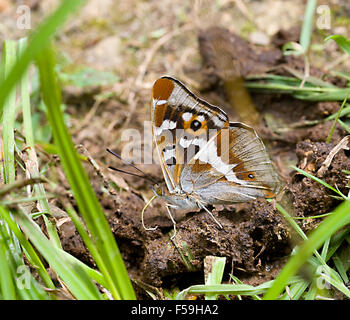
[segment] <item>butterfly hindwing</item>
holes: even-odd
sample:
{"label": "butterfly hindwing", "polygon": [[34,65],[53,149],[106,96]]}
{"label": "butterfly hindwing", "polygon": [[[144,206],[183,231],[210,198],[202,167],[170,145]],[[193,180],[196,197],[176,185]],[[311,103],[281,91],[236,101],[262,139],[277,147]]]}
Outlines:
{"label": "butterfly hindwing", "polygon": [[186,166],[183,171],[181,179],[181,187],[185,192],[196,194],[208,203],[228,203],[246,201],[261,197],[272,197],[277,193],[280,185],[280,180],[269,158],[262,141],[257,135],[255,131],[250,127],[241,123],[230,123],[229,128],[224,128],[220,130]]}

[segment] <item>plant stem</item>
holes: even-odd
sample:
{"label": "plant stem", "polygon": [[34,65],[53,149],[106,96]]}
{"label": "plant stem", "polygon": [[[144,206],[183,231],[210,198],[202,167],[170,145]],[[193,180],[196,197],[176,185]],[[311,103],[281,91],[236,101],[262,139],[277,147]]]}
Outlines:
{"label": "plant stem", "polygon": [[337,113],[332,126],[330,130],[329,134],[327,138],[326,143],[330,143],[331,139],[337,123],[339,119],[341,113],[347,101],[348,97],[350,93],[350,90],[348,90],[347,94],[338,112]]}

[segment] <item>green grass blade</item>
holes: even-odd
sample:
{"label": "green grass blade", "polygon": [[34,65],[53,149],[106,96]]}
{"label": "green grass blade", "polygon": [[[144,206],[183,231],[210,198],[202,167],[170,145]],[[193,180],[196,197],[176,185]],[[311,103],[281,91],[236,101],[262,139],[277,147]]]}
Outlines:
{"label": "green grass blade", "polygon": [[87,175],[83,168],[73,143],[72,139],[67,130],[60,107],[61,103],[60,89],[57,82],[57,78],[54,70],[55,62],[51,48],[48,48],[40,54],[37,62],[40,75],[40,82],[44,101],[46,105],[48,119],[51,125],[55,143],[58,148],[60,157],[64,170],[85,223],[101,255],[94,258],[101,272],[104,276],[108,284],[108,288],[116,299],[135,299],[135,295],[129,278],[118,248],[102,209],[93,190]]}
{"label": "green grass blade", "polygon": [[94,257],[96,261],[101,261],[102,258],[97,247],[94,242],[93,239],[91,239],[82,222],[78,215],[72,207],[67,207],[66,210],[67,213],[73,222],[83,241],[87,247],[92,256]]}
{"label": "green grass blade", "polygon": [[291,166],[292,168],[300,173],[313,180],[321,184],[331,190],[338,194],[341,197],[345,200],[349,200],[348,199],[344,199],[344,195],[338,191],[338,190],[331,186],[327,183],[320,179],[316,177],[301,169],[294,166]]}
{"label": "green grass blade", "polygon": [[339,119],[338,118],[338,123],[346,130],[349,135],[350,133],[350,126],[349,126],[341,120]]}
{"label": "green grass blade", "polygon": [[335,41],[344,51],[345,52],[350,56],[350,40],[345,37],[342,35],[329,35],[324,41],[326,42],[330,40],[331,39]]}
{"label": "green grass blade", "polygon": [[[37,201],[42,199],[42,197],[34,196],[32,197],[25,197],[21,198],[21,197],[18,198],[14,198],[10,200],[1,200],[0,202],[0,206],[5,206],[5,207],[10,205],[26,203],[26,202],[30,202]],[[48,198],[53,198],[56,196],[52,195],[49,195]]]}
{"label": "green grass blade", "polygon": [[15,213],[17,221],[27,236],[52,267],[76,298],[86,300],[94,300],[102,298],[96,287],[92,283],[91,279],[87,274],[85,270],[81,267],[81,263],[77,263],[76,260],[68,259],[67,254],[63,250],[53,246],[51,242],[44,235],[37,224],[32,221],[27,215],[19,211]]}
{"label": "green grass blade", "polygon": [[[34,138],[31,117],[30,101],[29,86],[29,75],[28,68],[24,70],[21,80],[21,95],[22,109],[23,119],[24,131],[26,139],[26,145],[30,147],[34,146]],[[27,47],[27,38],[23,38],[18,41],[18,53],[19,57],[23,55]]]}
{"label": "green grass blade", "polygon": [[348,89],[339,88],[339,89],[326,92],[320,93],[317,92],[304,94],[305,93],[292,92],[292,96],[295,98],[302,100],[309,101],[339,101],[343,100],[347,97],[348,93]]}
{"label": "green grass blade", "polygon": [[314,13],[316,8],[317,0],[308,0],[307,3],[305,11],[304,20],[302,27],[299,41],[305,52],[308,50],[311,39],[313,24]]}
{"label": "green grass blade", "polygon": [[[26,168],[27,172],[29,172],[31,178],[39,178],[39,173],[37,156],[35,150],[34,133],[33,135],[32,121],[30,101],[29,88],[28,69],[26,69],[23,74],[21,80],[21,95],[22,107],[24,130],[25,131],[26,151],[28,154],[29,161],[26,163],[30,163]],[[50,209],[48,201],[43,185],[40,183],[34,185],[35,194],[42,198],[39,201],[40,206],[42,211],[50,213]],[[50,220],[45,216],[43,217],[49,237],[55,246],[61,247],[60,240],[56,228]],[[18,47],[18,51],[20,57],[24,54],[27,47],[27,38],[23,38],[19,40]]]}
{"label": "green grass blade", "polygon": [[29,65],[35,58],[49,43],[54,34],[57,32],[58,28],[64,24],[68,17],[78,10],[86,1],[82,0],[77,0],[73,1],[69,0],[63,0],[57,9],[46,19],[42,22],[38,28],[32,35],[27,48],[18,60],[9,74],[0,84],[0,113],[5,101],[10,93]]}
{"label": "green grass blade", "polygon": [[343,230],[342,230],[338,232],[334,235],[331,238],[330,244],[328,249],[327,251],[327,255],[325,260],[328,261],[335,253],[342,244],[346,239],[346,238],[350,232],[350,228],[347,229]]}
{"label": "green grass blade", "polygon": [[[341,276],[334,270],[329,267],[326,262],[326,257],[328,249],[328,245],[330,240],[330,235],[325,241],[323,245],[322,251],[321,255],[315,248],[314,253],[316,260],[310,260],[314,267],[316,268],[320,267],[327,275],[327,280],[329,282],[340,291],[350,298],[350,292],[345,286],[341,279]],[[276,208],[292,226],[304,240],[309,240],[305,234],[289,214],[281,205],[277,203]],[[302,289],[306,285],[304,280],[304,284],[300,285],[294,284],[291,286],[290,291],[297,290],[299,296],[302,294]],[[294,293],[289,294],[293,297]],[[330,282],[328,279],[331,279]]]}
{"label": "green grass blade", "polygon": [[349,280],[347,273],[347,272],[346,268],[345,268],[343,263],[339,257],[338,255],[334,255],[333,258],[334,263],[338,271],[338,272],[342,278],[345,283],[347,283]]}
{"label": "green grass blade", "polygon": [[16,299],[16,293],[14,281],[11,270],[10,266],[9,255],[6,253],[9,252],[9,251],[7,247],[5,235],[0,231],[0,283],[1,295],[3,299],[8,300],[12,300]]}
{"label": "green grass blade", "polygon": [[[349,114],[350,112],[350,105],[348,104],[346,104],[346,106],[340,113],[340,114],[339,118],[344,117],[344,116]],[[324,121],[327,121],[335,119],[338,115],[338,112],[335,113],[325,118]]]}
{"label": "green grass blade", "polygon": [[302,279],[301,280],[297,282],[290,285],[291,286],[286,287],[286,291],[282,297],[279,299],[284,300],[299,300],[303,294],[304,294],[307,289],[309,285],[309,282]]}
{"label": "green grass blade", "polygon": [[[15,143],[14,138],[14,128],[16,109],[16,90],[12,88],[5,102],[4,107],[2,121],[3,119],[3,131],[2,135],[3,141],[4,167],[4,179],[5,183],[10,183],[14,182],[15,178],[14,153],[14,148]],[[2,60],[2,68],[3,72],[2,79],[6,78],[12,69],[15,63],[16,59],[16,49],[17,45],[15,41],[7,40],[4,44],[4,48]]]}
{"label": "green grass blade", "polygon": [[327,253],[329,248],[330,238],[331,240],[330,236],[329,239],[328,237],[323,245],[321,253],[321,257],[326,261]]}
{"label": "green grass blade", "polygon": [[261,81],[246,81],[244,85],[246,88],[261,92],[274,93],[283,93],[292,95],[294,98],[302,100],[311,101],[342,101],[346,98],[349,89],[345,88],[323,87],[309,86],[307,80],[304,86],[301,89],[296,82],[294,85],[289,82],[281,81],[278,84],[274,81],[266,80],[262,83]]}
{"label": "green grass blade", "polygon": [[[230,275],[230,276],[236,285],[237,284],[243,284],[243,283],[240,279],[236,277],[231,274]],[[251,297],[252,299],[257,300],[263,300],[257,295],[252,294]],[[241,300],[242,300],[240,295],[237,295],[238,299]]]}
{"label": "green grass blade", "polygon": [[57,249],[71,265],[76,265],[81,268],[84,272],[90,279],[95,281],[99,284],[106,288],[108,288],[108,284],[102,274],[98,271],[88,266],[73,256],[61,249],[57,248]]}
{"label": "green grass blade", "polygon": [[[205,258],[204,265],[204,269],[208,271],[209,271],[206,275],[205,273],[206,279],[205,284],[208,285],[214,285],[221,284],[225,266],[226,261],[226,257],[218,257],[208,256]],[[205,295],[205,300],[215,300],[217,299],[217,295],[210,295],[209,294]]]}
{"label": "green grass blade", "polygon": [[31,244],[27,240],[22,233],[17,225],[12,219],[8,211],[4,208],[0,206],[0,216],[8,225],[19,241],[21,245],[24,249],[31,264],[36,268],[39,275],[43,281],[46,287],[53,289],[56,289],[44,266]]}
{"label": "green grass blade", "polygon": [[338,113],[337,111],[336,116],[334,120],[333,124],[331,128],[328,136],[326,140],[326,143],[330,143],[331,139],[337,123],[340,117],[341,113],[342,112],[345,105],[347,101],[348,97],[350,93],[350,90],[349,90],[347,95],[340,107]]}
{"label": "green grass blade", "polygon": [[312,219],[323,218],[332,214],[332,212],[328,212],[328,213],[317,215],[302,217],[293,217],[293,219],[297,220],[301,220]]}
{"label": "green grass blade", "polygon": [[328,217],[312,232],[308,240],[303,243],[297,251],[297,253],[290,258],[275,280],[271,288],[270,287],[264,296],[264,299],[276,299],[285,286],[289,279],[296,274],[299,269],[313,253],[317,249],[322,245],[328,237],[347,224],[350,223],[350,201],[345,201],[337,207],[332,215]]}
{"label": "green grass blade", "polygon": [[[22,263],[22,253],[18,241],[15,236],[8,227],[7,223],[0,220],[0,259],[1,263],[0,278],[0,283],[2,294],[5,299],[15,299],[17,295],[14,284],[14,280],[12,276],[12,272],[15,268],[14,265]],[[3,130],[2,134],[3,148],[3,175],[5,184],[11,184],[15,183],[15,161],[14,152],[15,148],[14,131],[14,127],[16,111],[16,89],[12,88],[4,102],[2,118],[2,124]],[[16,61],[16,51],[17,45],[15,41],[7,40],[4,44],[4,48],[1,61],[1,79],[5,79],[11,71]]]}
{"label": "green grass blade", "polygon": [[[180,292],[175,298],[180,300],[185,299],[187,294],[204,294],[219,295],[217,294],[225,295],[229,294],[230,295],[240,295],[253,296],[261,294],[265,292],[272,286],[275,280],[271,280],[261,284],[255,287],[250,285],[244,284],[228,284],[206,285],[195,285],[188,288]],[[288,284],[292,284],[300,281],[300,277],[294,277],[289,280]]]}

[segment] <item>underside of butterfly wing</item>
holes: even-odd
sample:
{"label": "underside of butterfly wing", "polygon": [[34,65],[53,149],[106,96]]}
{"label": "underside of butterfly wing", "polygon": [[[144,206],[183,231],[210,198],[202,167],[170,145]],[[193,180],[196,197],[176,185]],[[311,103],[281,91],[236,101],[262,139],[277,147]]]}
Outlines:
{"label": "underside of butterfly wing", "polygon": [[229,128],[224,128],[218,132],[216,136],[211,138],[198,154],[187,164],[182,173],[181,180],[181,188],[186,193],[196,195],[205,202],[211,204],[240,202],[262,197],[269,198],[275,196],[278,192],[281,186],[279,177],[270,160],[263,143],[254,130],[250,127],[241,123],[230,123]]}
{"label": "underside of butterfly wing", "polygon": [[178,80],[168,77],[162,77],[154,83],[152,96],[151,115],[154,142],[158,153],[162,170],[169,192],[174,193],[180,191],[180,180],[183,170],[186,165],[201,149],[207,142],[212,133],[216,134],[218,130],[229,126],[228,117],[221,109],[215,106],[211,105],[197,97],[191,92]]}

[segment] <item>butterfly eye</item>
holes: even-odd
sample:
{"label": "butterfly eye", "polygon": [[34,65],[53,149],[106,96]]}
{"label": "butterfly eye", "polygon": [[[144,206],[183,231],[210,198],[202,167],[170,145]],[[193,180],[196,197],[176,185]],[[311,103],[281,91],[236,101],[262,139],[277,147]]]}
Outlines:
{"label": "butterfly eye", "polygon": [[199,120],[196,120],[192,121],[190,126],[193,131],[197,131],[199,128],[200,130],[201,124],[202,126],[201,122],[197,121]]}
{"label": "butterfly eye", "polygon": [[156,190],[156,192],[158,196],[162,196],[163,195],[163,191],[161,187],[158,187]]}
{"label": "butterfly eye", "polygon": [[152,189],[155,194],[156,195],[161,197],[162,195],[163,197],[163,190],[159,185],[155,184],[152,188]]}

